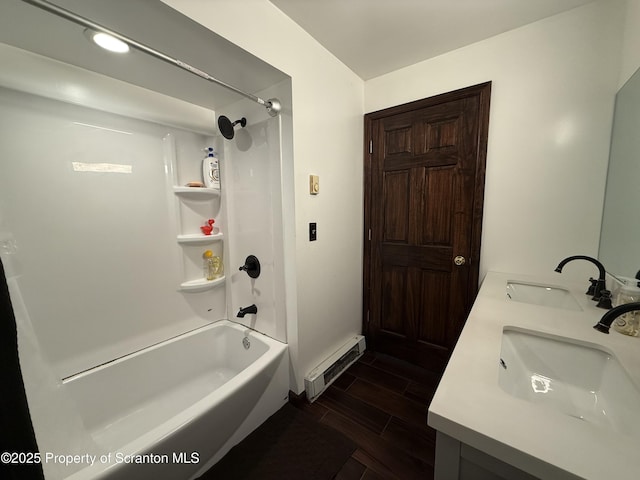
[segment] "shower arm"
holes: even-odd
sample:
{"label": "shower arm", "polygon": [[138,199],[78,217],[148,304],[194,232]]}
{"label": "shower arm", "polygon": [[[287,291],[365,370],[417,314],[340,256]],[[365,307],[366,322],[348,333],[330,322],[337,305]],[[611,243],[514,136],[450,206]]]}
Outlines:
{"label": "shower arm", "polygon": [[145,53],[189,72],[211,82],[219,85],[259,104],[265,106],[270,116],[275,117],[281,110],[281,105],[278,99],[274,98],[266,100],[252,94],[247,93],[240,90],[235,87],[217,79],[209,74],[178,59],[172,57],[128,37],[103,26],[73,12],[58,6],[46,0],[21,0],[24,2],[32,5],[53,14],[90,29],[110,35]]}

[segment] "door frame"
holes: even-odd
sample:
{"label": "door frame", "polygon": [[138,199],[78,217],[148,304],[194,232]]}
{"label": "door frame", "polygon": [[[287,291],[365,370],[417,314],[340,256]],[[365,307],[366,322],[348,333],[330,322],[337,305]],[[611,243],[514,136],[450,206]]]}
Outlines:
{"label": "door frame", "polygon": [[479,100],[479,121],[475,179],[473,198],[473,205],[469,280],[467,287],[469,309],[475,298],[478,289],[484,195],[491,89],[492,81],[472,86],[364,114],[364,191],[363,272],[363,334],[369,338],[369,318],[371,267],[371,219],[372,163],[372,122],[379,119],[428,107],[451,101],[477,96]]}

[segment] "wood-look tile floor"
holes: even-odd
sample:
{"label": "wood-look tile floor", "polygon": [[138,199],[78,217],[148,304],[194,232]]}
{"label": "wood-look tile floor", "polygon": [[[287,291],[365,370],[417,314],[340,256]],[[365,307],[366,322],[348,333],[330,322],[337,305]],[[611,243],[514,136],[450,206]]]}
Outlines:
{"label": "wood-look tile floor", "polygon": [[433,471],[435,448],[435,431],[426,424],[427,410],[441,376],[441,372],[431,372],[386,355],[367,352],[335,381],[313,404],[297,403],[298,407],[311,414],[320,422],[334,428],[353,440],[358,447],[334,479],[341,480],[372,480],[389,479],[408,480],[415,479],[426,480],[433,479]]}

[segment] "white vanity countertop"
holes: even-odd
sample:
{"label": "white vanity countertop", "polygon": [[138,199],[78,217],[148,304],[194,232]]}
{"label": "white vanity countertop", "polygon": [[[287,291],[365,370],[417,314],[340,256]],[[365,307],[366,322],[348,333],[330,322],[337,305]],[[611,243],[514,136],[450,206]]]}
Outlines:
{"label": "white vanity countertop", "polygon": [[[435,429],[540,478],[547,479],[570,478],[632,480],[640,479],[640,441],[553,410],[515,397],[502,390],[498,383],[503,326],[516,326],[599,345],[615,355],[636,386],[640,386],[640,339],[619,334],[612,329],[608,336],[592,328],[606,311],[597,307],[585,293],[589,281],[578,284],[566,282],[561,274],[551,272],[547,277],[491,272],[486,276],[471,312],[429,408],[428,424]],[[523,303],[506,299],[506,281],[519,281],[544,284],[569,289],[584,311],[573,311]],[[634,411],[640,416],[640,403]]]}

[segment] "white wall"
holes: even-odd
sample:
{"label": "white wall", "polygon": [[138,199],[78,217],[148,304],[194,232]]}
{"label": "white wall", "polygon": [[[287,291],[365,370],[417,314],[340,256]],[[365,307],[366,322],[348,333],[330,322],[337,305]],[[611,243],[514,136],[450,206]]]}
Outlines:
{"label": "white wall", "polygon": [[[287,326],[289,338],[293,337],[297,328],[297,348],[293,347],[294,365],[292,390],[302,391],[304,375],[335,350],[352,334],[361,332],[362,263],[362,195],[363,81],[341,63],[267,0],[228,1],[164,0],[167,4],[291,76],[293,96],[293,139],[295,198],[295,252],[285,252],[295,256],[295,279],[288,278],[287,293],[296,292],[297,318],[288,318]],[[308,192],[308,177],[311,173],[320,176],[321,194],[313,198]],[[308,222],[318,222],[318,238],[316,242],[308,242]]]}
{"label": "white wall", "polygon": [[[481,279],[488,270],[540,273],[552,272],[559,260],[573,254],[597,255],[614,99],[617,88],[621,42],[622,7],[616,2],[599,1],[540,21],[371,80],[365,83],[365,108],[368,112],[491,80],[492,88],[481,260]],[[579,279],[597,272],[587,262],[576,262],[565,268],[564,274]]]}

